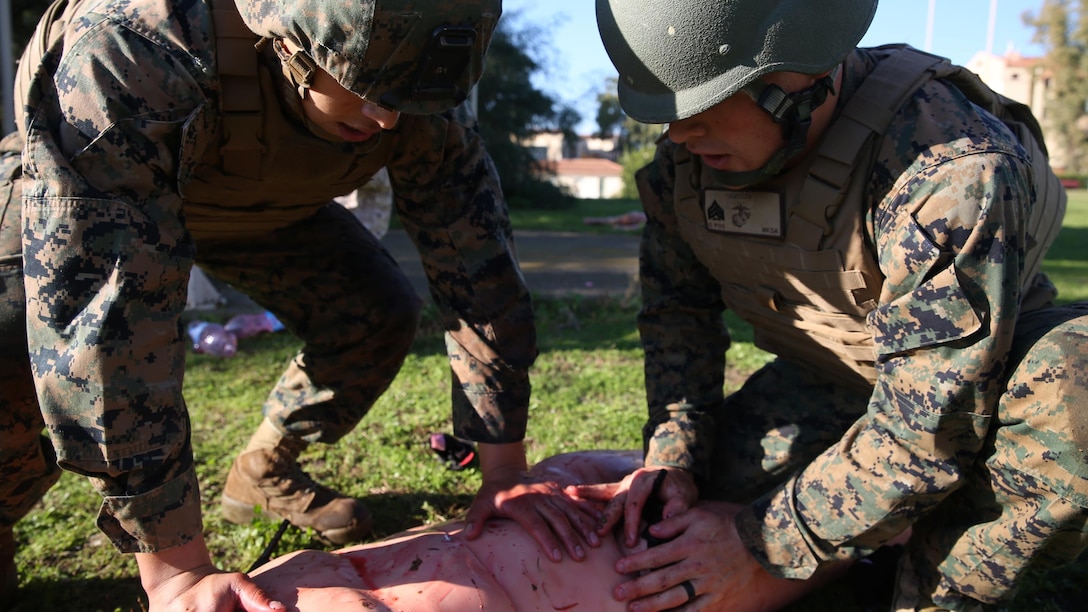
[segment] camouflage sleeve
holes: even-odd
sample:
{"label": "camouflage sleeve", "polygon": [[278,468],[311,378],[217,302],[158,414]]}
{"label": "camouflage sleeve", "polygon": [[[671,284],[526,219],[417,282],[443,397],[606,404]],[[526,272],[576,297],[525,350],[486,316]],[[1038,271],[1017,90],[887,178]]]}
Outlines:
{"label": "camouflage sleeve", "polygon": [[494,166],[477,132],[461,125],[448,113],[436,116],[403,116],[394,153],[388,168],[399,218],[419,251],[433,299],[442,317],[453,380],[452,401],[454,431],[458,435],[485,443],[508,443],[523,440],[526,431],[530,393],[529,369],[537,356],[536,333],[530,295],[518,265],[507,208]]}
{"label": "camouflage sleeve", "polygon": [[723,402],[725,355],[731,341],[721,317],[724,311],[719,284],[698,260],[680,235],[673,203],[674,164],[672,156],[673,144],[661,143],[653,162],[636,173],[639,193],[647,218],[640,246],[640,278],[642,293],[642,307],[638,316],[638,325],[644,352],[645,381],[649,416],[643,429],[645,462],[649,466],[671,466],[692,470],[699,479],[705,478],[711,454],[716,415]]}
{"label": "camouflage sleeve", "polygon": [[957,488],[983,447],[1002,388],[1001,375],[1017,317],[1025,243],[1024,227],[1034,190],[1030,168],[1021,150],[959,144],[934,148],[928,165],[906,175],[877,207],[873,220],[875,247],[887,281],[879,305],[868,317],[877,350],[878,377],[867,413],[839,441],[779,489],[772,492],[741,514],[737,524],[749,548],[776,576],[807,578],[821,561],[864,555],[904,530]]}
{"label": "camouflage sleeve", "polygon": [[97,524],[122,552],[151,552],[184,544],[201,533],[201,516],[186,407],[182,395],[185,349],[179,324],[194,249],[181,221],[176,182],[176,161],[182,127],[201,103],[201,90],[192,72],[180,68],[186,57],[107,17],[85,14],[68,29],[64,57],[48,56],[39,68],[27,105],[31,110],[24,161],[27,183],[24,195],[23,235],[29,348],[40,405],[62,467],[87,476],[104,497]]}

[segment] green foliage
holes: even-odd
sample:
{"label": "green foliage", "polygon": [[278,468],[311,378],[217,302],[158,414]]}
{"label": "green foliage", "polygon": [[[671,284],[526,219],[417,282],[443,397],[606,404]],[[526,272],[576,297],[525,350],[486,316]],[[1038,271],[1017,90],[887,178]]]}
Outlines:
{"label": "green foliage", "polygon": [[615,77],[610,78],[612,92],[608,91],[598,94],[597,98],[598,104],[598,109],[596,117],[596,121],[598,128],[598,136],[603,137],[612,137],[622,125],[625,116],[620,106],[618,97],[615,93]]}
{"label": "green foliage", "polygon": [[542,53],[548,48],[547,33],[540,27],[522,24],[517,13],[509,12],[503,15],[490,43],[486,69],[477,87],[479,127],[480,132],[499,173],[504,193],[512,207],[525,207],[533,204],[560,207],[570,205],[570,196],[550,183],[547,170],[539,166],[528,149],[519,143],[535,131],[554,128],[570,133],[579,119],[570,108],[558,105],[556,100],[532,84],[533,76],[544,69],[545,63]]}
{"label": "green foliage", "polygon": [[571,210],[577,207],[579,200],[572,195],[564,188],[546,179],[547,174],[541,173],[534,175],[529,175],[520,183],[512,189],[512,193],[506,196],[507,205],[512,210],[517,209],[526,210],[530,209],[543,210]]}
{"label": "green foliage", "polygon": [[611,136],[619,132],[620,151],[625,152],[652,146],[663,131],[663,125],[641,123],[625,115],[620,105],[616,91],[617,85],[617,77],[611,77],[606,80],[604,89],[597,97],[598,104],[597,121],[601,136]]}
{"label": "green foliage", "polygon": [[1045,46],[1044,68],[1050,73],[1046,117],[1040,117],[1056,141],[1049,143],[1052,153],[1059,152],[1064,153],[1066,169],[1078,173],[1088,172],[1088,160],[1085,149],[1088,138],[1079,121],[1084,115],[1088,96],[1088,0],[1045,0],[1038,12],[1026,12],[1023,17],[1025,24],[1036,29],[1032,41]]}
{"label": "green foliage", "polygon": [[621,198],[639,198],[635,179],[635,175],[637,171],[652,161],[657,148],[651,146],[634,149],[628,149],[619,157],[619,162],[622,167],[622,172],[623,188],[620,194]]}

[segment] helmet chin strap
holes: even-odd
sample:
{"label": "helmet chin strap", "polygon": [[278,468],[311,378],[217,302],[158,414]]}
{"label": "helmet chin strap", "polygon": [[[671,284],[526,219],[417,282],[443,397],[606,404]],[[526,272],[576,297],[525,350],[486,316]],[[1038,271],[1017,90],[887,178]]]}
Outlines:
{"label": "helmet chin strap", "polygon": [[313,80],[318,68],[316,64],[309,54],[300,50],[292,52],[282,40],[273,40],[273,48],[281,63],[283,74],[293,86],[301,99],[305,99],[307,91]]}
{"label": "helmet chin strap", "polygon": [[756,184],[771,178],[781,172],[786,163],[798,155],[805,149],[813,111],[826,101],[829,94],[834,92],[834,81],[841,67],[836,66],[830,73],[821,77],[810,87],[797,92],[788,93],[778,86],[758,79],[740,89],[755,101],[759,107],[769,114],[775,123],[780,124],[786,144],[781,148],[759,169],[741,172],[717,172],[718,181],[729,187],[738,188]]}

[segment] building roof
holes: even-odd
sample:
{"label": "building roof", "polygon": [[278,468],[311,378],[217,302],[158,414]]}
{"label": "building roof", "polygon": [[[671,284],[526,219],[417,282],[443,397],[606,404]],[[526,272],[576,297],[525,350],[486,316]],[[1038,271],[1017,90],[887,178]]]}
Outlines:
{"label": "building roof", "polygon": [[558,176],[622,176],[622,166],[612,160],[597,158],[578,158],[576,159],[564,159],[546,162],[543,165]]}

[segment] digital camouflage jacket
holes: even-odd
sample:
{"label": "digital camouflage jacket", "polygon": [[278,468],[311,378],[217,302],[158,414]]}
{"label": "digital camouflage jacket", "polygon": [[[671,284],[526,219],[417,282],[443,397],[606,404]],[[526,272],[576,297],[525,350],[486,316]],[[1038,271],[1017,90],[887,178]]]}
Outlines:
{"label": "digital camouflage jacket", "polygon": [[278,62],[267,49],[261,54],[265,152],[260,180],[238,178],[216,165],[223,137],[219,111],[220,84],[211,14],[207,3],[165,0],[86,0],[58,42],[35,68],[27,98],[23,243],[28,304],[29,345],[40,404],[62,467],[89,476],[105,497],[98,523],[122,551],[154,551],[185,543],[201,531],[201,517],[182,384],[187,343],[178,321],[184,307],[187,278],[203,240],[240,241],[301,219],[364,182],[384,165],[389,170],[398,215],[418,248],[447,332],[447,345],[454,378],[454,419],[460,434],[489,442],[515,442],[524,437],[529,394],[528,369],[537,355],[530,298],[515,259],[509,223],[496,172],[477,134],[452,119],[452,115],[403,116],[397,128],[360,145],[322,140],[305,129],[295,90],[284,83]]}
{"label": "digital camouflage jacket", "polygon": [[[875,376],[867,414],[833,447],[737,517],[742,536],[759,559],[781,577],[805,578],[827,558],[850,555],[851,542],[867,533],[880,542],[898,533],[960,483],[961,470],[982,450],[1003,385],[1001,378],[1023,299],[1025,252],[1035,246],[1025,230],[1035,199],[1035,178],[1023,148],[1002,122],[972,105],[961,92],[941,81],[929,81],[898,110],[874,154],[872,172],[851,178],[866,183],[841,205],[829,235],[852,235],[839,230],[860,227],[848,252],[868,251],[870,261],[856,269],[880,271],[876,291],[867,291],[861,314],[869,335],[857,345],[867,347]],[[730,341],[721,316],[735,291],[760,296],[759,270],[750,263],[736,264],[754,252],[779,266],[791,256],[776,238],[728,235],[712,230],[716,219],[707,216],[700,240],[717,241],[715,259],[696,243],[676,202],[678,145],[665,141],[660,145],[655,162],[641,172],[640,190],[648,218],[640,255],[643,305],[638,322],[645,350],[649,420],[644,431],[648,465],[671,465],[692,470],[699,478],[729,465],[709,465],[714,427],[728,427],[731,415],[722,413],[725,353]],[[810,320],[798,314],[792,325],[803,328],[840,315],[834,305],[842,296],[823,295],[802,267],[792,281],[795,292],[761,300],[768,315],[750,317],[757,335],[774,345],[774,320],[801,303],[814,314]],[[845,62],[840,109],[878,60],[878,55],[860,49]],[[833,383],[843,380],[830,352],[828,358],[798,361]],[[783,344],[781,356],[797,359]]]}

